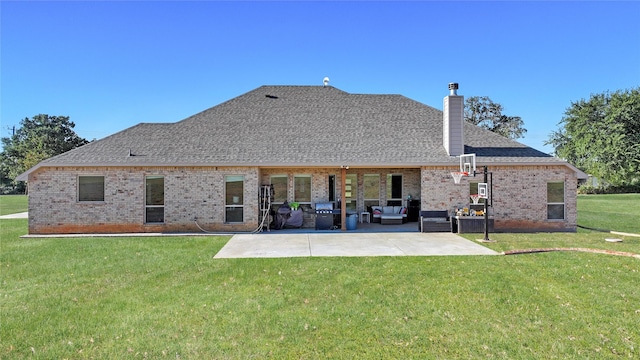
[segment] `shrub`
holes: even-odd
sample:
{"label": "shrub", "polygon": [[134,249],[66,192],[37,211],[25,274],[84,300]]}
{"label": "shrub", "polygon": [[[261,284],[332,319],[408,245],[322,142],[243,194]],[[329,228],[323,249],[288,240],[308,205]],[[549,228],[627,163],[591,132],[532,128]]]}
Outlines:
{"label": "shrub", "polygon": [[0,195],[19,195],[26,194],[26,187],[25,182],[18,182],[14,183],[6,183],[0,184]]}
{"label": "shrub", "polygon": [[640,193],[640,183],[633,183],[635,184],[615,185],[604,185],[598,186],[586,185],[581,185],[578,189],[578,194],[611,194],[634,193]]}

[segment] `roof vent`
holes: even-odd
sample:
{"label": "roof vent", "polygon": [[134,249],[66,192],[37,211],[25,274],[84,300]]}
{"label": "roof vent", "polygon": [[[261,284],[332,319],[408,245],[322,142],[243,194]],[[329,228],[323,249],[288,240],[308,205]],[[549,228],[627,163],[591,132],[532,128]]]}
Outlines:
{"label": "roof vent", "polygon": [[457,95],[457,91],[459,87],[458,83],[450,83],[448,84],[448,88],[450,91],[450,95]]}
{"label": "roof vent", "polygon": [[323,85],[324,87],[328,86],[329,82],[330,81],[328,77],[324,77],[323,81]]}
{"label": "roof vent", "polygon": [[274,95],[266,94],[265,97],[272,99],[278,99],[279,97]]}

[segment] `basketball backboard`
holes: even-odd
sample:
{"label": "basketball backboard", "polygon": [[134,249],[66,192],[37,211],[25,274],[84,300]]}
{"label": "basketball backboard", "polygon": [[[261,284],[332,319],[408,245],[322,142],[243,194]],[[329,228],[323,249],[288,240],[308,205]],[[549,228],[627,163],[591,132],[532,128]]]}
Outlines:
{"label": "basketball backboard", "polygon": [[478,183],[478,192],[479,198],[482,198],[487,199],[488,197],[488,183]]}
{"label": "basketball backboard", "polygon": [[471,174],[476,171],[476,155],[474,154],[464,154],[459,156],[460,162],[460,172],[464,172],[468,174]]}

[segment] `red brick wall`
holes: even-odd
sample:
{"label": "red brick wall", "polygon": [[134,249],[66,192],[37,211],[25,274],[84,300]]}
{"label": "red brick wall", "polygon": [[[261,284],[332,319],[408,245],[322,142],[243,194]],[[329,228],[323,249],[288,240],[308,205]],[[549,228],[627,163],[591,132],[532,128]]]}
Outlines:
{"label": "red brick wall", "polygon": [[[577,224],[577,179],[575,173],[565,166],[496,166],[488,168],[493,175],[493,205],[490,209],[490,214],[494,217],[496,230],[505,231],[575,231]],[[471,201],[469,197],[469,182],[483,182],[483,174],[475,177],[463,177],[459,185],[455,185],[450,171],[458,171],[458,168],[444,167],[423,167],[421,177],[422,188],[421,205],[423,210],[451,210],[456,207],[468,207]],[[565,185],[565,220],[547,220],[547,182],[563,181]]]}
{"label": "red brick wall", "polygon": [[[328,174],[336,174],[336,194],[340,193],[340,168],[279,168],[177,167],[93,167],[61,168],[40,168],[29,176],[29,232],[33,234],[70,233],[181,232],[200,232],[193,220],[197,218],[198,223],[208,231],[221,232],[250,231],[257,228],[259,216],[258,191],[260,185],[269,184],[271,175],[287,174],[289,178],[289,200],[293,201],[293,175],[310,173],[312,180],[312,203],[328,200]],[[489,169],[493,174],[493,206],[489,212],[494,217],[497,230],[539,231],[550,230],[575,231],[577,222],[576,201],[577,180],[574,173],[565,166],[496,166]],[[364,209],[363,174],[380,173],[381,203],[386,203],[386,174],[403,174],[403,197],[421,198],[421,209],[426,210],[451,210],[455,207],[469,205],[469,181],[482,182],[482,176],[463,178],[460,185],[455,185],[449,172],[457,170],[452,167],[424,167],[420,169],[390,169],[352,168],[347,171],[358,175],[357,203],[359,212]],[[165,179],[165,224],[144,224],[144,184],[146,175],[163,175]],[[224,224],[224,175],[244,175],[244,224]],[[105,175],[105,201],[100,203],[77,203],[77,179],[79,175]],[[548,181],[565,181],[565,220],[546,220],[546,186]],[[313,214],[305,214],[305,227],[315,227]]]}
{"label": "red brick wall", "polygon": [[[99,233],[200,231],[193,220],[197,217],[199,224],[208,231],[226,232],[231,231],[249,231],[255,229],[258,223],[258,170],[253,168],[191,167],[150,167],[116,168],[110,167],[82,168],[43,168],[29,176],[29,233],[34,234],[61,233]],[[145,175],[163,175],[165,179],[165,224],[144,224],[145,202]],[[244,175],[244,224],[224,224],[225,207],[224,202],[224,175]],[[79,175],[99,175],[105,177],[105,201],[98,203],[77,202],[77,179]]]}

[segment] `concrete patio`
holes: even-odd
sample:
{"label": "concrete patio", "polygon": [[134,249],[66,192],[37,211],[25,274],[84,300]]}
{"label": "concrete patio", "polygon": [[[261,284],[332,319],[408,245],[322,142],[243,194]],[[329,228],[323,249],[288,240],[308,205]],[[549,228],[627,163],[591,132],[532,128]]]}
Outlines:
{"label": "concrete patio", "polygon": [[451,233],[386,232],[317,232],[289,233],[273,231],[257,234],[236,234],[229,241],[213,258],[270,258],[293,257],[335,257],[344,256],[348,257],[367,256],[431,256],[454,255],[499,255],[495,251]]}

